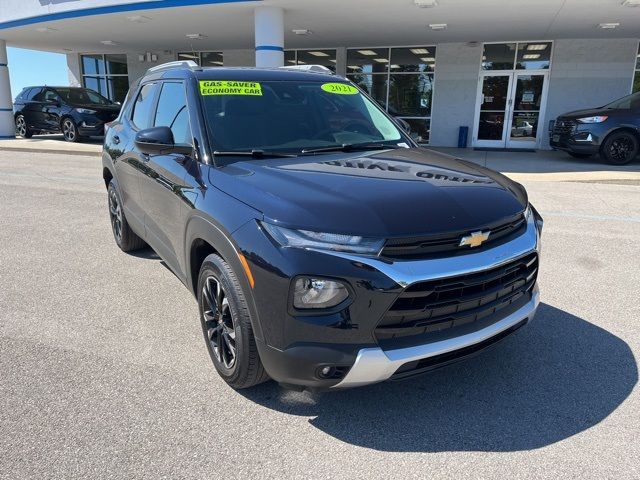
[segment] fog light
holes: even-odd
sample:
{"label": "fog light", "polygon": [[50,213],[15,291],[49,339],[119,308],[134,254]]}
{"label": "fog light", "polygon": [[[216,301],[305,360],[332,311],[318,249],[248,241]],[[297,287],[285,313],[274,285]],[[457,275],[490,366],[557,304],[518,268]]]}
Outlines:
{"label": "fog light", "polygon": [[348,291],[345,285],[336,281],[324,279],[305,277],[299,277],[295,282],[293,304],[296,309],[317,309],[333,307],[341,303],[349,297]]}

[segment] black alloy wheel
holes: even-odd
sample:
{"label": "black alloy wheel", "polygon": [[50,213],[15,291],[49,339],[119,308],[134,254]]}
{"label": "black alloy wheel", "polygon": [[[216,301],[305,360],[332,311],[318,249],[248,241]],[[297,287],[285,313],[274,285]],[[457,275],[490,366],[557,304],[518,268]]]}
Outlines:
{"label": "black alloy wheel", "polygon": [[638,154],[639,144],[638,140],[634,134],[623,131],[614,133],[608,137],[603,146],[603,155],[609,163],[616,165],[625,165],[633,161]]}
{"label": "black alloy wheel", "polygon": [[221,366],[228,370],[233,370],[236,364],[237,355],[236,338],[236,331],[228,297],[220,281],[212,275],[205,278],[202,293],[202,314],[205,322],[206,334],[211,351]]}

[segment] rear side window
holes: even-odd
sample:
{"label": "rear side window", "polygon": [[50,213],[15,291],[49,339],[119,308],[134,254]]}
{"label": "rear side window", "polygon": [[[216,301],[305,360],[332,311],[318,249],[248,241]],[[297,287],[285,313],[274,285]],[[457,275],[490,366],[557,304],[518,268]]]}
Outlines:
{"label": "rear side window", "polygon": [[168,126],[172,131],[174,138],[175,144],[191,144],[191,138],[187,107],[186,104],[186,97],[183,84],[175,82],[165,82],[162,86],[155,117],[154,126]]}
{"label": "rear side window", "polygon": [[25,92],[23,99],[25,101],[30,101],[35,99],[33,98],[43,90],[37,86],[36,88],[32,88],[27,91],[29,92]]}
{"label": "rear side window", "polygon": [[136,99],[133,107],[132,120],[135,126],[139,129],[145,129],[150,127],[152,123],[151,115],[155,98],[155,94],[157,89],[157,84],[151,83],[152,84],[147,84],[142,87]]}

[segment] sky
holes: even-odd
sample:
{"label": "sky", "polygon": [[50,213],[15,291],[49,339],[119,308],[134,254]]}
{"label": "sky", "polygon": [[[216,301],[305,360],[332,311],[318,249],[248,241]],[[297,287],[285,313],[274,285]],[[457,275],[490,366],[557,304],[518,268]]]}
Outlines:
{"label": "sky", "polygon": [[8,47],[7,51],[12,97],[15,98],[23,87],[35,85],[48,85],[65,86],[69,84],[67,69],[66,56],[62,54],[43,52],[18,48]]}

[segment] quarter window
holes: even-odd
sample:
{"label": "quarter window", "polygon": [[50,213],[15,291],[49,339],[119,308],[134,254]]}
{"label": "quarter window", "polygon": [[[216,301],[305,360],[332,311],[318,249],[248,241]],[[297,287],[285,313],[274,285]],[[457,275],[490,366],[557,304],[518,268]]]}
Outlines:
{"label": "quarter window", "polygon": [[157,84],[149,83],[151,84],[145,84],[140,90],[133,107],[132,121],[137,128],[144,129],[151,127],[151,115]]}
{"label": "quarter window", "polygon": [[175,144],[191,144],[191,139],[187,107],[186,106],[186,98],[183,83],[166,82],[162,86],[155,117],[154,126],[168,126],[172,131],[174,138]]}
{"label": "quarter window", "polygon": [[639,46],[636,59],[636,67],[633,85],[632,89],[632,93],[639,92],[640,92],[640,46]]}

